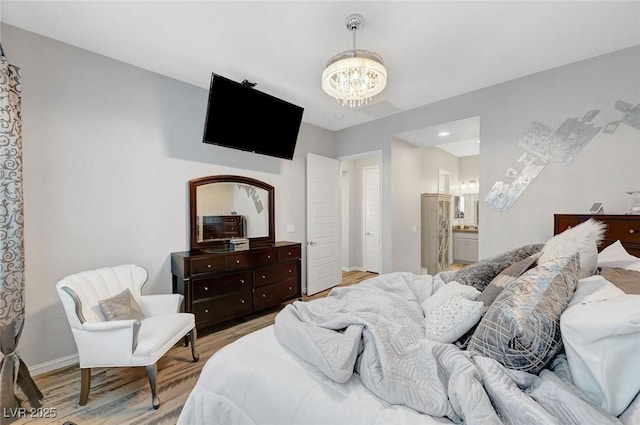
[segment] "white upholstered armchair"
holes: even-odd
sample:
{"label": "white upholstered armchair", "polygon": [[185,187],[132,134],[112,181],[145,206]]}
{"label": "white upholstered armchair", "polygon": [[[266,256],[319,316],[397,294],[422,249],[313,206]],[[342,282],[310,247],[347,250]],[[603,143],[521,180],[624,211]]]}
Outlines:
{"label": "white upholstered armchair", "polygon": [[[160,401],[156,394],[157,360],[189,333],[193,360],[199,361],[195,350],[196,334],[194,315],[190,313],[180,313],[183,298],[180,294],[141,295],[141,289],[148,277],[147,269],[136,265],[118,265],[79,273],[68,276],[57,283],[56,287],[67,315],[78,350],[81,373],[80,405],[85,405],[88,399],[91,382],[91,367],[117,367],[146,366],[152,394],[152,404],[155,410],[159,407]],[[99,303],[118,295],[128,295],[125,289],[129,290],[135,302],[131,302],[140,315],[136,319],[116,320],[109,314],[111,320],[107,320]]]}

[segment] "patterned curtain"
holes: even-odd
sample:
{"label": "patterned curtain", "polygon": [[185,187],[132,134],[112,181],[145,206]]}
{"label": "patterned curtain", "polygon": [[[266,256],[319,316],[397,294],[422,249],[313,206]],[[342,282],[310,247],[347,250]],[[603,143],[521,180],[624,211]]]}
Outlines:
{"label": "patterned curtain", "polygon": [[24,266],[22,165],[21,88],[19,68],[9,64],[0,45],[0,279],[0,351],[2,355],[0,362],[0,424],[4,425],[20,418],[18,407],[24,407],[28,403],[31,408],[41,407],[43,396],[33,381],[27,368],[16,351],[24,323]]}

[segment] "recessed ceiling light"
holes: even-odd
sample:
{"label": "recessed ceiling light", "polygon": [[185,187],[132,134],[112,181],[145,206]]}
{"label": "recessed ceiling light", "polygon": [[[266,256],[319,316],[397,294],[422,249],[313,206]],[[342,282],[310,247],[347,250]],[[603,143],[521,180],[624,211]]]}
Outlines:
{"label": "recessed ceiling light", "polygon": [[443,132],[438,133],[438,136],[443,137],[449,136],[450,134],[450,133],[446,131],[441,131]]}

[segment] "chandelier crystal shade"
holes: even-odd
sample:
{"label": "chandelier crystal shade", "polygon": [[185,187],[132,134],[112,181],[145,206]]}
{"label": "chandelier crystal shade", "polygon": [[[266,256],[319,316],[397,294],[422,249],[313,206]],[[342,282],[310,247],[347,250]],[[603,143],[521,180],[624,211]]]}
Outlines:
{"label": "chandelier crystal shade", "polygon": [[348,29],[353,32],[353,49],[337,54],[329,60],[327,66],[322,75],[322,86],[324,91],[334,98],[344,106],[359,107],[368,103],[372,97],[380,93],[385,88],[387,79],[387,71],[383,64],[382,58],[378,54],[364,50],[356,50],[356,30],[362,26],[363,20],[361,15],[352,15],[347,18],[346,23]]}

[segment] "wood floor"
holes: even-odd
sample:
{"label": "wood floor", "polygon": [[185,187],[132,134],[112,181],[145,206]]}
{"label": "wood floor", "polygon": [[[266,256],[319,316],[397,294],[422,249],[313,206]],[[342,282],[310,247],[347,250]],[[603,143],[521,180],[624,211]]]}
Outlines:
{"label": "wood floor", "polygon": [[[206,361],[217,351],[224,346],[249,333],[272,324],[279,309],[275,309],[264,314],[206,334],[201,332],[198,339],[197,350],[200,355],[200,361],[196,363],[191,361],[190,349],[179,345],[171,349],[158,363],[157,391],[161,401],[160,409],[154,411],[151,405],[151,396],[145,368],[123,368],[93,369],[91,390],[88,403],[84,406],[79,406],[80,373],[77,365],[41,375],[34,379],[44,395],[44,404],[40,414],[50,413],[50,418],[29,418],[29,409],[15,424],[75,424],[79,425],[98,424],[129,425],[175,425],[180,412]],[[377,274],[355,271],[343,273],[342,286],[359,282]],[[328,291],[309,297],[303,297],[303,301],[326,296]]]}

